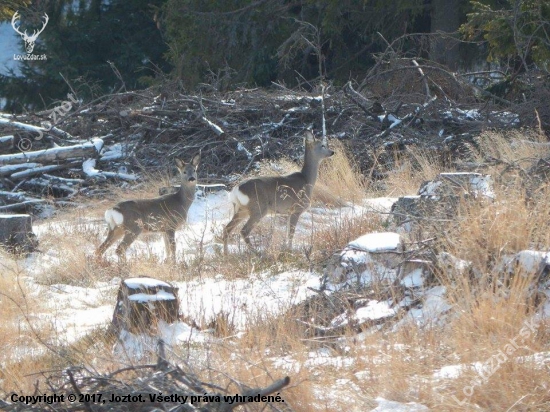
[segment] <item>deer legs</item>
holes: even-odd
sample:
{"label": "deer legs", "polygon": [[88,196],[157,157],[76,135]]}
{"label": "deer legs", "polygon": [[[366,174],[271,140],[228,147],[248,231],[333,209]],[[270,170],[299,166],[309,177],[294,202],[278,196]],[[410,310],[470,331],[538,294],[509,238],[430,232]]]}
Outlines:
{"label": "deer legs", "polygon": [[228,239],[233,230],[243,221],[245,220],[248,215],[245,211],[241,209],[235,213],[231,221],[227,225],[224,229],[223,233],[224,255],[228,255]]}
{"label": "deer legs", "polygon": [[164,236],[165,247],[167,255],[168,260],[173,262],[174,263],[175,263],[176,257],[176,247],[175,234],[175,230],[168,230],[164,232]]}
{"label": "deer legs", "polygon": [[107,237],[103,243],[98,248],[96,253],[97,257],[101,257],[110,246],[121,237],[124,235],[124,231],[122,227],[117,227],[113,229],[109,229],[109,231]]}
{"label": "deer legs", "polygon": [[[260,221],[267,213],[256,212],[249,215],[242,209],[235,213],[233,218],[224,229],[223,235],[224,249],[224,255],[227,255],[228,251],[227,245],[229,236],[235,228],[237,226],[248,217],[249,217],[241,230],[241,234],[247,246],[253,251],[255,251],[250,239],[250,235],[253,230]],[[298,221],[303,211],[304,210],[296,211],[289,215],[287,223],[287,233],[286,248],[292,249],[293,238]]]}
{"label": "deer legs", "polygon": [[126,231],[123,238],[121,242],[116,249],[116,253],[122,263],[126,261],[126,251],[131,244],[136,240],[138,236],[141,232],[141,230],[137,231]]}
{"label": "deer legs", "polygon": [[295,212],[290,215],[288,219],[287,234],[287,241],[286,246],[288,250],[292,249],[292,243],[297,223],[302,212],[302,211],[298,212]]}

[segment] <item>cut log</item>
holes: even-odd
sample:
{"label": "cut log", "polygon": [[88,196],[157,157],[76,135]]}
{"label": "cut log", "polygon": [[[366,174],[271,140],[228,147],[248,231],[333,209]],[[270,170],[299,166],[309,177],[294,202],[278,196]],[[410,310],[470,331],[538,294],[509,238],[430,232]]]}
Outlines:
{"label": "cut log", "polygon": [[0,212],[11,212],[26,213],[33,207],[39,204],[46,203],[48,200],[28,197],[25,192],[12,192],[0,191]]}
{"label": "cut log", "polygon": [[0,212],[28,212],[35,206],[49,202],[44,199],[34,199],[32,200],[27,200],[22,202],[1,206],[0,207]]}
{"label": "cut log", "polygon": [[64,169],[68,168],[73,167],[79,164],[81,162],[75,161],[77,162],[70,162],[63,164],[57,165],[53,165],[41,166],[27,169],[22,171],[18,171],[9,175],[13,179],[22,179],[27,178],[31,176],[40,175],[50,172]]}
{"label": "cut log", "polygon": [[179,320],[179,308],[178,289],[167,283],[156,279],[145,277],[140,278],[131,278],[122,281],[118,292],[117,301],[114,312],[112,322],[112,330],[117,337],[124,330],[136,334],[140,334],[155,335],[159,320],[170,324]]}
{"label": "cut log", "polygon": [[42,163],[49,163],[72,158],[86,158],[97,157],[103,145],[103,141],[100,139],[94,139],[94,141],[76,145],[63,147],[58,147],[37,151],[26,152],[8,155],[0,155],[0,166],[17,164],[32,161]]}
{"label": "cut log", "polygon": [[19,171],[30,169],[37,167],[41,167],[43,165],[39,163],[22,163],[20,164],[14,164],[0,167],[0,176],[8,176]]}
{"label": "cut log", "polygon": [[36,236],[32,231],[32,220],[30,215],[24,214],[16,214],[12,215],[0,215],[0,244],[9,251],[13,253],[28,253],[34,251],[38,244]]}
{"label": "cut log", "polygon": [[0,139],[0,153],[3,152],[11,150],[14,146],[14,137],[13,135],[9,135],[7,136],[1,136]]}

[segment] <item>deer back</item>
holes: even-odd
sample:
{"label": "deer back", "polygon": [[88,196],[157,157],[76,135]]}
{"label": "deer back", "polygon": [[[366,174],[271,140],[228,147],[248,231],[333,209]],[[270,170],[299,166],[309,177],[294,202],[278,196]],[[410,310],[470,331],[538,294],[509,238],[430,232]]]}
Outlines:
{"label": "deer back", "polygon": [[305,209],[309,206],[312,186],[307,184],[305,177],[301,172],[297,172],[284,176],[261,177],[251,179],[244,182],[236,188],[241,194],[239,203],[246,208],[253,210],[281,213],[289,213],[298,209]]}

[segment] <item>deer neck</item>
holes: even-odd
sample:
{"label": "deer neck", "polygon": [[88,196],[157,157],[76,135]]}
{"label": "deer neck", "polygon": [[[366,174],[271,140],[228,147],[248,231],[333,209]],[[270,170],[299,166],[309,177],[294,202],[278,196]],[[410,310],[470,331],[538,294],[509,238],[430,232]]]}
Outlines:
{"label": "deer neck", "polygon": [[304,159],[304,163],[302,169],[302,174],[304,175],[306,183],[308,189],[311,190],[314,186],[318,176],[319,167],[321,159],[314,157],[310,151],[306,150]]}
{"label": "deer neck", "polygon": [[194,199],[195,195],[195,186],[194,184],[190,184],[182,179],[181,185],[178,191],[178,194],[182,202],[195,200]]}

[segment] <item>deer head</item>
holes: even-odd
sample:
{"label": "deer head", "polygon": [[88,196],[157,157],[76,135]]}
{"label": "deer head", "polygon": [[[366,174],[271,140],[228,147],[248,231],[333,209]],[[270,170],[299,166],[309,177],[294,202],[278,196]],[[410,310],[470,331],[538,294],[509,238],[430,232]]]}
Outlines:
{"label": "deer head", "polygon": [[39,30],[34,30],[31,36],[27,35],[26,29],[25,32],[18,31],[20,26],[16,26],[16,21],[20,19],[20,15],[17,11],[13,16],[11,22],[12,26],[17,33],[21,36],[25,43],[25,48],[28,53],[32,53],[35,45],[36,40],[40,34],[45,28],[49,20],[48,16],[45,12],[43,18],[44,20],[42,28]]}

